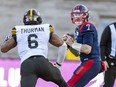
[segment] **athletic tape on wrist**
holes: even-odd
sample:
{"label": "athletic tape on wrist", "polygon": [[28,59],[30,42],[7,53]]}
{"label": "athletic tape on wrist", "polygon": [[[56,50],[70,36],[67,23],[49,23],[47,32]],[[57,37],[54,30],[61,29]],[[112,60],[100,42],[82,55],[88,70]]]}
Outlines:
{"label": "athletic tape on wrist", "polygon": [[72,46],[72,48],[80,52],[82,44],[78,43],[73,43]]}

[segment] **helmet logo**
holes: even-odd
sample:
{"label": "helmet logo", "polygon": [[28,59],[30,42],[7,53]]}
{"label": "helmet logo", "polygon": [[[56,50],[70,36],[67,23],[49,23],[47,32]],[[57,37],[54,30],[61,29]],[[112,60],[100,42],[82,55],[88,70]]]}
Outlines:
{"label": "helmet logo", "polygon": [[30,21],[32,21],[32,13],[33,15],[32,9],[30,9]]}

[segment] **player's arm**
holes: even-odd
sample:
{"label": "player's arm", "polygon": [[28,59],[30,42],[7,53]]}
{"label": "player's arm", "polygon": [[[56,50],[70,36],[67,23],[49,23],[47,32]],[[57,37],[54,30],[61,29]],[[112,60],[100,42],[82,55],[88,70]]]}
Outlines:
{"label": "player's arm", "polygon": [[92,32],[88,32],[90,33],[86,33],[83,37],[83,42],[82,46],[81,51],[86,54],[90,54],[92,49],[93,41],[93,36],[94,36]]}
{"label": "player's arm", "polygon": [[7,52],[16,46],[16,39],[15,41],[16,37],[15,33],[16,35],[15,31],[16,33],[16,31],[13,27],[12,31],[12,35],[9,39],[8,37],[7,40],[6,39],[1,47],[1,52],[6,53]]}
{"label": "player's arm", "polygon": [[51,25],[50,27],[52,30],[50,34],[51,34],[50,37],[50,38],[49,42],[53,45],[60,48],[58,50],[58,55],[56,64],[59,66],[61,66],[63,61],[64,61],[67,49],[67,45],[66,44],[58,35],[53,32],[53,27]]}
{"label": "player's arm", "polygon": [[72,40],[69,36],[69,38],[67,38],[66,42],[68,46],[69,44],[69,48],[72,53],[76,56],[78,56],[80,52],[87,54],[89,54],[91,51],[92,47],[90,45],[86,44],[82,44],[72,41]]}
{"label": "player's arm", "polygon": [[[65,42],[67,39],[68,38],[70,38],[72,43],[73,41],[74,43],[74,34],[64,34],[62,38]],[[76,56],[79,56],[79,52],[76,50],[72,48],[72,47],[67,44],[68,49]]]}
{"label": "player's arm", "polygon": [[109,68],[108,62],[106,60],[105,50],[106,50],[108,42],[109,42],[110,37],[108,36],[111,36],[111,32],[109,26],[107,26],[104,30],[101,36],[100,43],[100,53],[101,51],[100,55],[101,53],[101,58],[104,63],[105,68],[106,72],[108,67]]}
{"label": "player's arm", "polygon": [[50,40],[49,41],[51,44],[57,47],[60,47],[64,42],[57,34],[53,33],[51,33],[52,35]]}
{"label": "player's arm", "polygon": [[50,30],[50,37],[49,42],[53,45],[57,47],[60,47],[64,42],[58,35],[54,33],[54,29],[51,25],[49,26]]}
{"label": "player's arm", "polygon": [[100,43],[100,50],[101,54],[100,52],[101,56],[101,58],[104,62],[106,60],[105,55],[105,51],[107,47],[107,45],[109,41],[110,37],[108,36],[111,36],[111,32],[109,26],[107,26],[104,30],[101,36]]}
{"label": "player's arm", "polygon": [[[86,54],[90,54],[92,49],[93,41],[94,31],[92,29],[88,29],[88,28],[82,31],[84,34],[83,35],[83,39],[82,43],[83,41],[82,45],[81,43],[74,42],[72,38],[69,36],[67,38],[66,43],[73,49],[77,50],[78,51],[73,53],[80,53],[81,52]],[[92,28],[94,28],[93,26]],[[71,52],[73,52],[72,50]]]}
{"label": "player's arm", "polygon": [[67,48],[76,56],[79,56],[79,52],[71,47]]}

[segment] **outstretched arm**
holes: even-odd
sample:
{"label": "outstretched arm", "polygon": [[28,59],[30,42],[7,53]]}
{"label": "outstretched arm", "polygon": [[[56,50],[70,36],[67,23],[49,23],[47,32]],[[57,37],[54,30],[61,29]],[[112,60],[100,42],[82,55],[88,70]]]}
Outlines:
{"label": "outstretched arm", "polygon": [[15,41],[13,37],[9,38],[6,42],[5,41],[1,47],[1,52],[6,53],[7,52],[16,46],[16,45]]}
{"label": "outstretched arm", "polygon": [[68,36],[67,35],[66,41],[65,41],[69,47],[70,51],[75,55],[78,56],[79,53],[82,52],[86,54],[89,54],[90,53],[92,48],[90,48],[92,47],[86,44],[82,44],[75,42],[74,41],[72,37]]}
{"label": "outstretched arm", "polygon": [[2,46],[1,47],[1,52],[6,53],[7,52],[13,48],[17,45],[16,40],[16,29],[14,27],[11,32],[12,36],[7,36],[4,41]]}

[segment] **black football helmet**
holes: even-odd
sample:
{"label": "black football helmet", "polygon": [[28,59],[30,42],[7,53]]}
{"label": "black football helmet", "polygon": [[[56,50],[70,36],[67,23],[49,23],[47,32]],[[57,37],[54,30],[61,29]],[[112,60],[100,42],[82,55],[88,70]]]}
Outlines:
{"label": "black football helmet", "polygon": [[89,15],[88,9],[85,5],[79,4],[77,5],[72,9],[71,14],[71,19],[73,24],[81,25],[83,22],[88,21]]}
{"label": "black football helmet", "polygon": [[24,15],[23,19],[23,23],[26,25],[34,25],[41,24],[42,23],[42,19],[39,12],[37,10],[33,9],[29,9]]}

